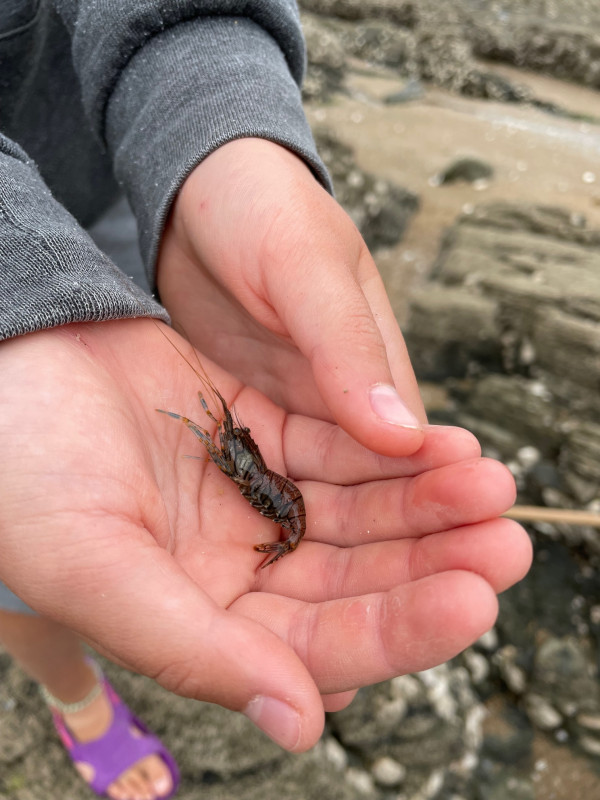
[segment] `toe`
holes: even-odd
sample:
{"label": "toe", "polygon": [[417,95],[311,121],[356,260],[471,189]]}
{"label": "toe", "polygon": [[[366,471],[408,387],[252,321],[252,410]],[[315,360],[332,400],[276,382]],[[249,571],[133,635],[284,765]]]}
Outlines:
{"label": "toe", "polygon": [[112,800],[158,800],[167,796],[172,789],[172,777],[164,761],[159,756],[151,755],[141,760],[120,776],[109,788],[107,793]]}
{"label": "toe", "polygon": [[126,790],[125,786],[120,779],[115,781],[107,788],[106,792],[107,796],[113,800],[127,800]]}
{"label": "toe", "polygon": [[144,758],[144,771],[151,786],[153,793],[153,798],[164,798],[170,793],[173,787],[173,782],[171,773],[163,759],[160,756],[155,755]]}
{"label": "toe", "polygon": [[120,777],[120,781],[124,784],[126,792],[127,800],[154,800],[154,796],[151,785],[145,777],[143,769],[143,761],[137,763]]}

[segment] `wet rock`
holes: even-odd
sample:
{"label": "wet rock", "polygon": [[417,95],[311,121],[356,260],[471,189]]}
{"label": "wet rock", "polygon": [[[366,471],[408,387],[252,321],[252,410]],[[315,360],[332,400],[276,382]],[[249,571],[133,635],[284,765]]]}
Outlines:
{"label": "wet rock", "polygon": [[461,181],[472,183],[479,180],[491,178],[494,173],[493,167],[488,163],[473,157],[462,157],[453,161],[439,173],[437,180],[440,185],[449,184]]}
{"label": "wet rock", "polygon": [[46,727],[50,720],[50,715],[41,698],[36,685],[21,672],[5,655],[0,665],[0,776],[10,765],[15,764],[15,781],[19,772],[18,761],[26,754],[37,747],[42,746],[47,734]]}
{"label": "wet rock", "polygon": [[482,757],[507,764],[513,764],[530,756],[533,738],[533,729],[525,716],[519,713],[515,709],[507,708],[502,716],[495,716],[493,720],[488,719],[484,724],[484,737],[482,749]]}
{"label": "wet rock", "polygon": [[[444,382],[450,396],[452,413],[442,421],[453,421],[473,431],[483,443],[510,464],[521,492],[530,494],[529,502],[568,508],[588,505],[597,499],[600,485],[600,409],[597,399],[600,370],[600,231],[588,227],[584,219],[564,209],[495,203],[478,207],[460,217],[445,237],[429,283],[419,288],[411,299],[406,339],[419,378]],[[583,546],[592,555],[600,555],[600,534],[597,529],[561,525],[537,527],[540,532],[562,538],[572,547]]]}
{"label": "wet rock", "polygon": [[[600,384],[600,322],[595,319],[591,320],[577,317],[571,313],[560,308],[546,308],[544,314],[534,321],[532,328],[532,343],[536,353],[536,362],[549,373],[560,374],[567,380],[587,389],[594,389]],[[558,305],[559,297],[555,294],[552,298],[552,304]]]}
{"label": "wet rock", "polygon": [[[491,374],[478,379],[474,379],[461,387],[460,393],[463,403],[457,418],[462,420],[463,414],[467,415],[475,433],[484,435],[483,440],[490,443],[504,455],[514,456],[526,441],[540,450],[554,453],[560,441],[560,435],[558,427],[558,412],[552,405],[543,387],[536,382],[520,376],[511,376]],[[498,426],[498,433],[494,435],[492,426]],[[488,423],[485,430],[480,423]]]}
{"label": "wet rock", "polygon": [[392,695],[390,684],[379,684],[373,687],[366,687],[360,691],[354,701],[349,707],[329,716],[332,728],[343,744],[351,747],[364,748],[395,735],[401,728],[405,728],[405,719],[408,709],[408,705],[404,699]]}
{"label": "wet rock", "polygon": [[308,62],[308,69],[302,89],[304,100],[325,102],[329,101],[334,93],[343,90],[346,70],[346,54],[341,37],[336,29],[325,21],[310,14],[305,14],[302,21],[307,50]]}
{"label": "wet rock", "polygon": [[356,57],[376,63],[384,63],[398,68],[402,73],[469,96],[515,103],[531,103],[551,112],[564,113],[552,103],[537,97],[525,86],[514,82],[490,68],[482,68],[480,59],[486,59],[490,65],[497,61],[549,74],[594,87],[600,86],[600,64],[595,30],[600,26],[600,14],[592,0],[584,0],[587,9],[582,10],[580,2],[563,2],[554,6],[550,16],[543,0],[524,5],[516,0],[508,0],[500,7],[494,2],[481,2],[474,7],[470,0],[458,0],[451,4],[427,0],[300,0],[304,18],[313,14],[337,27],[343,37],[346,51]]}
{"label": "wet rock", "polygon": [[550,637],[538,647],[535,655],[532,685],[537,693],[545,697],[552,697],[554,705],[566,716],[573,717],[579,712],[588,710],[595,711],[600,710],[600,687],[597,680],[597,676],[591,669],[589,656],[580,642],[570,637]]}
{"label": "wet rock", "polygon": [[352,150],[324,129],[315,131],[315,138],[322,158],[331,174],[337,199],[355,222],[370,249],[392,245],[399,241],[412,215],[418,207],[418,200],[415,195],[389,182],[361,170],[355,162]]}
{"label": "wet rock", "polygon": [[476,362],[500,366],[501,361],[500,330],[496,321],[497,307],[493,299],[457,289],[432,284],[412,292],[410,302],[410,316],[407,329],[407,342],[415,368],[423,380],[438,380],[450,375],[457,376],[468,374],[471,363]]}
{"label": "wet rock", "polygon": [[447,664],[443,664],[418,674],[425,686],[427,699],[436,716],[450,723],[454,722],[467,710],[479,702],[472,688],[469,674],[466,669],[456,664],[451,667]]}
{"label": "wet rock", "polygon": [[582,503],[588,503],[596,497],[600,486],[600,424],[589,421],[575,425],[565,436],[565,444],[561,451],[560,469],[565,475],[566,484],[572,491],[577,500]]}
{"label": "wet rock", "polygon": [[386,21],[370,20],[359,26],[348,28],[344,31],[343,41],[348,53],[355,58],[371,63],[400,68],[401,73],[415,79],[419,73],[417,66],[418,56],[418,45],[414,35],[410,32],[400,28],[392,28]]}
{"label": "wet rock", "polygon": [[370,18],[382,18],[400,25],[414,25],[417,18],[417,9],[418,3],[413,0],[300,0],[299,5],[305,10],[328,16],[336,16],[342,19],[354,21]]}
{"label": "wet rock", "polygon": [[8,765],[17,760],[24,754],[33,747],[37,738],[39,738],[39,732],[27,724],[21,715],[16,714],[9,717],[3,714],[2,726],[0,730],[0,764],[4,765]]}
{"label": "wet rock", "polygon": [[[477,730],[481,717],[473,715],[473,710],[481,707],[471,688],[467,671],[459,666],[443,666],[418,675],[418,679],[413,676],[405,676],[388,683],[362,690],[351,707],[330,716],[329,721],[332,730],[344,747],[348,748],[365,763],[391,766],[392,762],[407,768],[402,788],[409,797],[422,790],[432,772],[442,768],[445,763],[463,761],[464,770],[469,770],[467,755],[473,754],[479,745]],[[378,786],[382,783],[376,771],[373,775]]]}
{"label": "wet rock", "polygon": [[284,797],[293,800],[303,800],[308,797],[324,797],[336,800],[364,800],[365,794],[345,778],[345,774],[334,771],[321,760],[320,754],[312,751],[294,757],[290,756],[267,770],[245,773],[223,782],[186,782],[177,796],[177,800],[195,800],[200,796],[205,800],[229,800],[233,797],[239,797],[245,800],[262,800],[273,797]]}
{"label": "wet rock", "polygon": [[547,7],[540,2],[524,4],[512,0],[503,3],[494,25],[493,15],[473,17],[474,51],[483,58],[500,60],[517,66],[542,72],[594,87],[600,86],[600,68],[598,58],[598,48],[594,28],[600,21],[598,6],[592,2],[584,2],[580,4],[564,3],[555,4],[552,15],[547,14]]}
{"label": "wet rock", "polygon": [[478,800],[508,800],[535,800],[536,797],[534,787],[531,782],[523,778],[507,775],[503,773],[499,773],[481,785],[478,795]]}
{"label": "wet rock", "polygon": [[398,105],[422,98],[425,92],[423,85],[419,80],[413,78],[408,80],[404,87],[401,90],[388,95],[384,99],[384,103],[387,105]]}

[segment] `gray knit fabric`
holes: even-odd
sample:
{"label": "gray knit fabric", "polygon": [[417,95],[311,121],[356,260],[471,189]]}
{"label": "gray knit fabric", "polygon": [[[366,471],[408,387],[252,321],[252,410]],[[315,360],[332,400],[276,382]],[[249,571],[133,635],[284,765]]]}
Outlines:
{"label": "gray knit fabric", "polygon": [[0,25],[0,229],[0,339],[74,321],[167,315],[155,302],[135,287],[95,246],[77,222],[88,225],[113,202],[118,192],[116,182],[124,188],[137,219],[141,248],[151,287],[154,283],[154,264],[163,226],[171,201],[187,175],[203,158],[226,141],[254,135],[283,144],[304,158],[324,185],[331,188],[302,110],[299,86],[304,66],[304,51],[296,4],[291,0],[99,0],[4,0]]}
{"label": "gray knit fabric", "polygon": [[164,315],[164,310],[130,280],[102,253],[69,213],[52,196],[41,180],[34,166],[24,158],[15,157],[16,147],[0,139],[0,242],[0,333],[4,338],[76,321]]}

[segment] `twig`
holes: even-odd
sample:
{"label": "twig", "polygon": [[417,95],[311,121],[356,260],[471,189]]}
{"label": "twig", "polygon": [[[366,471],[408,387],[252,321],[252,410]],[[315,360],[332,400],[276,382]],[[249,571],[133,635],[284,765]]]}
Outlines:
{"label": "twig", "polygon": [[503,516],[520,521],[533,521],[555,523],[563,523],[575,525],[590,526],[600,528],[600,513],[569,509],[519,505],[515,505],[508,511]]}

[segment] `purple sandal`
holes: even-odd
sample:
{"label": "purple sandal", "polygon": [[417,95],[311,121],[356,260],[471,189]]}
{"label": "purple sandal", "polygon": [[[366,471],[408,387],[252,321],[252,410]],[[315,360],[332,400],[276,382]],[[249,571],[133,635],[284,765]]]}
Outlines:
{"label": "purple sandal", "polygon": [[[112,782],[139,760],[149,755],[160,755],[171,773],[173,788],[164,799],[173,797],[179,785],[179,770],[173,757],[158,738],[150,732],[119,697],[106,678],[101,678],[104,691],[112,707],[113,719],[109,728],[99,739],[83,743],[75,741],[59,713],[52,709],[53,721],[59,736],[73,761],[89,764],[94,769],[94,778],[87,784],[99,795],[103,795]],[[132,734],[132,728],[137,729],[141,735]]]}

